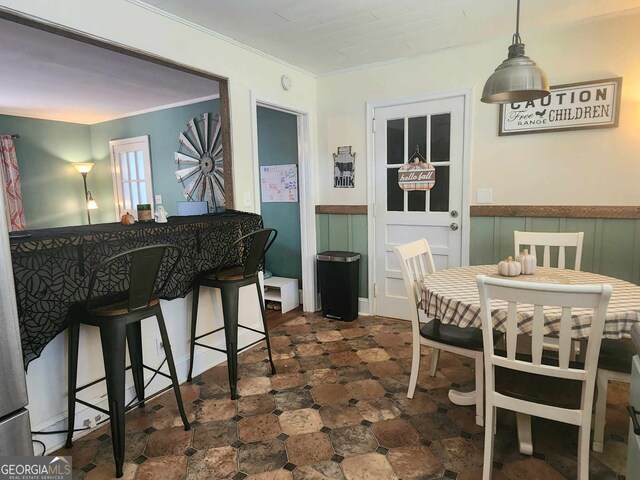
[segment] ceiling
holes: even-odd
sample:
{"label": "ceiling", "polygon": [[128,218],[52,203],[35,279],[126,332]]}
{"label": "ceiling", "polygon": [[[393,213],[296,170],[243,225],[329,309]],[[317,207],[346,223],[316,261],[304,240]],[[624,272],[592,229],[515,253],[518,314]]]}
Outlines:
{"label": "ceiling", "polygon": [[188,103],[218,94],[217,82],[53,34],[0,19],[0,114],[4,114],[87,124],[91,124],[172,105]]}
{"label": "ceiling", "polygon": [[[324,74],[350,68],[428,53],[498,37],[509,39],[514,30],[516,4],[513,0],[242,0],[128,0],[134,3],[206,28],[315,74]],[[582,21],[601,16],[611,15],[640,7],[640,0],[524,0],[522,4],[521,32],[526,43],[526,32],[536,28]]]}

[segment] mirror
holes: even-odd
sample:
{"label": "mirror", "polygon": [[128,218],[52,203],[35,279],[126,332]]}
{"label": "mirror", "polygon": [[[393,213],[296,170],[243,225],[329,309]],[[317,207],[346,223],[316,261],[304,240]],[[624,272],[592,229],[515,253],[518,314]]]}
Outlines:
{"label": "mirror", "polygon": [[[24,19],[0,18],[0,114],[0,134],[15,135],[14,145],[19,168],[23,207],[28,229],[87,224],[87,215],[83,177],[71,164],[79,162],[95,164],[86,175],[87,188],[99,208],[90,211],[92,223],[115,222],[123,208],[135,212],[137,203],[155,204],[158,194],[169,215],[176,215],[176,202],[185,200],[184,190],[195,200],[207,195],[207,191],[196,190],[191,182],[195,178],[175,173],[186,166],[176,164],[176,151],[189,156],[196,170],[211,169],[210,165],[200,165],[199,157],[210,152],[197,152],[198,141],[212,135],[202,123],[204,113],[210,128],[226,103],[226,80],[92,40],[84,39],[68,32],[54,32]],[[228,119],[222,118],[217,146],[218,178],[231,184],[230,151],[228,140]],[[147,141],[146,159],[139,145],[132,141]],[[226,207],[232,208],[230,189],[226,197]],[[221,169],[223,144],[225,156],[223,173]],[[190,121],[197,130],[189,129]],[[189,143],[196,151],[189,151]]]}

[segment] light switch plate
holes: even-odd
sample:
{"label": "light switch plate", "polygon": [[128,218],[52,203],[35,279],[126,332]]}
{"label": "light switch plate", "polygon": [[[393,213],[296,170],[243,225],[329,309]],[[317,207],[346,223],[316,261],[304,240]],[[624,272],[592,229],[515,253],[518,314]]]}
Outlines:
{"label": "light switch plate", "polygon": [[492,189],[477,189],[477,193],[476,202],[479,204],[488,204],[492,203]]}
{"label": "light switch plate", "polygon": [[155,200],[155,204],[158,205],[162,204],[162,196],[158,194],[154,195]]}

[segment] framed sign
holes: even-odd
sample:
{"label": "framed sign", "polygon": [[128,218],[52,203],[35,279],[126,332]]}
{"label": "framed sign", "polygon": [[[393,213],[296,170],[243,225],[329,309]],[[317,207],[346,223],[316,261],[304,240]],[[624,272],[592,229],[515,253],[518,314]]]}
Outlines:
{"label": "framed sign", "polygon": [[546,97],[532,101],[503,104],[500,109],[499,136],[511,135],[600,128],[610,128],[618,126],[622,81],[622,77],[555,86],[551,86],[551,94]]}

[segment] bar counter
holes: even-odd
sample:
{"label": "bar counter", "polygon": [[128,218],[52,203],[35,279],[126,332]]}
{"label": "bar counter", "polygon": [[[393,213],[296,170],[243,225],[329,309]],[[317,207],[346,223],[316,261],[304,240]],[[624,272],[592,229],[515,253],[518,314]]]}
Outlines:
{"label": "bar counter", "polygon": [[[127,250],[148,245],[168,243],[181,247],[182,257],[159,297],[168,300],[185,296],[191,289],[195,278],[202,272],[242,263],[245,250],[241,249],[223,259],[224,252],[239,237],[262,227],[262,217],[255,214],[228,210],[222,213],[185,217],[170,217],[167,223],[139,223],[129,226],[114,223],[34,230],[25,232],[27,236],[10,238],[11,252],[25,366],[40,355],[45,346],[68,326],[73,305],[86,300],[89,279],[92,269],[107,258]],[[113,275],[107,280],[115,290],[124,283],[124,278]]]}

